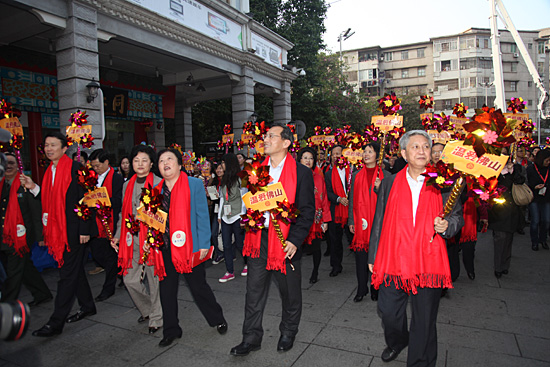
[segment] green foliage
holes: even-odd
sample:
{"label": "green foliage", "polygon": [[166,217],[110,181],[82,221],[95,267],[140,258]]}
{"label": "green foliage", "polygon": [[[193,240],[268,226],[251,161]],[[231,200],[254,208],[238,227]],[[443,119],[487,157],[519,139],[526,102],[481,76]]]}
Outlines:
{"label": "green foliage", "polygon": [[232,122],[232,111],[231,98],[228,99],[214,100],[202,102],[192,108],[193,128],[193,147],[197,156],[206,155],[207,150],[207,146],[200,143],[213,142],[220,140],[224,125]]}

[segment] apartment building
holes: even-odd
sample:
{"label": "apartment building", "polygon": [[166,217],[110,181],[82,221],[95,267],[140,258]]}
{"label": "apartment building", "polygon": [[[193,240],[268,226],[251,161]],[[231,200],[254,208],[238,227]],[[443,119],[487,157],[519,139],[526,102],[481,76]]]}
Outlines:
{"label": "apartment building", "polygon": [[[345,73],[350,83],[355,84],[356,91],[362,91],[374,97],[392,91],[399,95],[416,94],[414,95],[430,94],[434,96],[435,110],[450,114],[455,103],[464,102],[472,112],[484,104],[494,105],[495,89],[492,85],[494,79],[490,33],[489,29],[471,28],[459,34],[432,38],[429,42],[424,42],[388,47],[377,46],[351,50],[343,52],[343,60],[347,66]],[[505,30],[500,30],[500,38],[506,98],[521,97],[527,101],[528,109],[534,109],[538,100],[538,91],[532,80],[525,63],[510,33]],[[540,31],[519,31],[531,59],[535,62],[543,79],[548,78],[548,61],[545,52],[545,44],[548,40],[548,29]]]}

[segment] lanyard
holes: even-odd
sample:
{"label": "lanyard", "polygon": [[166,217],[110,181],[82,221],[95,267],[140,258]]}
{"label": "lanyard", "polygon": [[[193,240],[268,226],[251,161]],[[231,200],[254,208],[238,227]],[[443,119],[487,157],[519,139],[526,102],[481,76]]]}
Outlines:
{"label": "lanyard", "polygon": [[548,177],[548,173],[550,170],[550,169],[547,170],[545,178],[543,178],[538,169],[536,164],[534,165],[537,172],[541,179],[542,179],[544,184],[546,183]]}

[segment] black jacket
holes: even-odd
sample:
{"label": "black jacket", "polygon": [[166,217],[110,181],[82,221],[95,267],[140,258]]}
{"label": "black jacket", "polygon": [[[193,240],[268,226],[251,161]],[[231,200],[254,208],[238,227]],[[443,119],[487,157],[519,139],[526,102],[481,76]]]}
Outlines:
{"label": "black jacket", "polygon": [[[298,248],[298,252],[309,233],[310,229],[314,222],[315,210],[314,184],[312,170],[297,162],[297,177],[295,201],[295,206],[300,212],[295,223],[291,223],[287,239],[287,241],[291,242]],[[297,253],[294,257],[300,258],[301,254]]]}
{"label": "black jacket", "polygon": [[[501,204],[494,204],[489,211],[489,221],[488,228],[497,231],[512,233],[516,232],[520,225],[521,221],[521,210],[515,203],[512,196],[512,184],[525,184],[525,178],[521,172],[521,166],[518,164],[514,164],[514,170],[512,174],[499,175],[497,184],[506,187],[506,191],[501,195],[505,200],[505,202]],[[536,196],[538,192],[534,191],[534,195]]]}

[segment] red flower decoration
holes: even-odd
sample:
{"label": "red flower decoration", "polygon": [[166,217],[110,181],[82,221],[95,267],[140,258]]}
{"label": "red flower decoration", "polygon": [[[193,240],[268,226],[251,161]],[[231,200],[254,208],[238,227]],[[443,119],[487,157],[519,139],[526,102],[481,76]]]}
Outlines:
{"label": "red flower decoration", "polygon": [[419,104],[419,108],[427,110],[430,108],[433,108],[434,99],[432,96],[424,95],[420,97]]}
{"label": "red flower decoration", "polygon": [[3,99],[0,102],[0,118],[4,118],[17,117],[17,118],[21,117],[21,111],[13,106],[11,103],[7,102]]}
{"label": "red flower decoration", "polygon": [[497,177],[492,177],[488,179],[483,176],[477,178],[473,176],[469,175],[466,178],[467,185],[470,191],[473,195],[474,200],[477,206],[484,204],[488,204],[491,205],[495,203],[495,199],[498,199],[506,189],[504,186],[499,186]]}
{"label": "red flower decoration", "polygon": [[510,101],[508,104],[507,110],[515,114],[516,113],[521,113],[524,111],[522,110],[526,108],[526,103],[521,97],[517,98],[512,97]]}
{"label": "red flower decoration", "polygon": [[245,164],[244,169],[240,172],[238,174],[241,179],[241,186],[247,188],[253,195],[263,187],[267,186],[272,180],[271,176],[269,174],[269,166],[263,166],[258,159],[250,164]]}
{"label": "red flower decoration", "polygon": [[382,111],[384,116],[393,115],[397,114],[398,111],[402,109],[400,104],[402,100],[397,97],[393,91],[391,94],[387,94],[383,97],[378,100],[379,105],[378,110]]}
{"label": "red flower decoration", "polygon": [[162,195],[161,190],[158,186],[154,188],[146,187],[142,188],[141,196],[140,197],[140,201],[146,211],[149,211],[154,214],[158,211],[162,204]]}
{"label": "red flower decoration", "polygon": [[460,174],[457,170],[455,170],[453,164],[447,164],[440,160],[435,164],[431,164],[431,163],[426,166],[426,171],[422,175],[426,177],[426,185],[432,185],[440,190],[446,188],[450,188],[454,183]]}
{"label": "red flower decoration", "polygon": [[91,211],[89,207],[87,205],[83,204],[76,204],[74,210],[74,211],[79,218],[83,220],[87,220],[89,219],[91,215]]}
{"label": "red flower decoration", "polygon": [[77,112],[72,113],[69,120],[72,126],[78,126],[80,127],[87,123],[87,119],[88,115],[87,116],[86,111],[83,111],[77,110]]}
{"label": "red flower decoration", "polygon": [[94,139],[92,135],[90,134],[84,134],[80,139],[80,144],[85,148],[89,148],[93,145],[94,145],[93,141]]}
{"label": "red flower decoration", "polygon": [[277,201],[277,207],[271,210],[273,214],[275,219],[284,223],[284,224],[288,224],[296,222],[296,219],[299,213],[299,211],[294,204],[290,204],[286,198],[284,201]]}
{"label": "red flower decoration", "polygon": [[337,167],[341,169],[345,168],[349,166],[349,162],[346,157],[342,156],[336,161],[336,163]]}
{"label": "red flower decoration", "polygon": [[250,231],[254,233],[264,228],[265,218],[262,213],[256,210],[248,209],[247,210],[246,214],[241,215],[241,222],[244,226],[246,232]]}
{"label": "red flower decoration", "polygon": [[465,106],[464,103],[456,103],[453,109],[453,115],[454,113],[457,117],[461,118],[465,117],[465,115],[468,109],[468,106]]}
{"label": "red flower decoration", "polygon": [[82,164],[77,171],[78,177],[78,182],[86,191],[91,192],[96,188],[98,180],[98,174],[88,166]]}
{"label": "red flower decoration", "polygon": [[384,136],[384,132],[380,131],[380,127],[373,125],[375,124],[370,124],[366,125],[363,132],[363,136],[367,142],[376,141],[377,141],[382,137]]}
{"label": "red flower decoration", "polygon": [[232,125],[230,124],[225,124],[223,128],[223,134],[226,135],[231,134],[232,130]]}
{"label": "red flower decoration", "polygon": [[13,135],[11,140],[10,141],[10,146],[14,149],[21,150],[22,148],[22,140],[24,139],[22,135]]}
{"label": "red flower decoration", "polygon": [[130,233],[134,236],[138,234],[139,232],[140,226],[140,222],[132,215],[134,214],[129,214],[127,219],[126,217],[125,219],[125,223],[126,227]]}
{"label": "red flower decoration", "polygon": [[[468,123],[464,124],[463,127],[467,132],[464,145],[472,145],[478,157],[486,153],[500,155],[502,148],[509,146],[516,141],[512,133],[516,124],[516,120],[505,118],[500,109],[496,110],[493,108],[484,107],[476,111],[476,115],[473,116]],[[484,141],[483,136],[490,131],[493,131],[497,137],[495,141],[490,143]]]}

